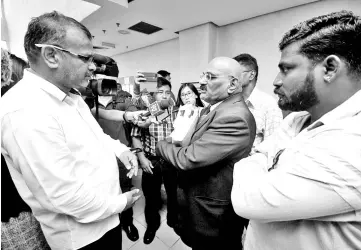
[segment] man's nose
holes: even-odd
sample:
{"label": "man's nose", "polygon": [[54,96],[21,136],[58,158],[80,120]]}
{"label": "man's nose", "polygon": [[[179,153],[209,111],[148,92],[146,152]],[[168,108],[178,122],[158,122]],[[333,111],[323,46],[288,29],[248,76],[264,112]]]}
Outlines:
{"label": "man's nose", "polygon": [[279,87],[282,86],[283,82],[282,77],[281,78],[280,74],[279,72],[274,80],[273,84],[275,87]]}
{"label": "man's nose", "polygon": [[207,84],[207,81],[203,76],[199,81],[200,84]]}

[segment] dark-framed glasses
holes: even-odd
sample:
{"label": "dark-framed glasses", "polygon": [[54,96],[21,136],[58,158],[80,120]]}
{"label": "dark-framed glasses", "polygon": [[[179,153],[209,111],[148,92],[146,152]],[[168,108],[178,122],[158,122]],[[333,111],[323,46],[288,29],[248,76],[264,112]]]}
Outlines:
{"label": "dark-framed glasses", "polygon": [[84,62],[88,63],[92,63],[94,60],[94,55],[84,55],[75,53],[60,47],[54,45],[44,44],[35,44],[35,46],[40,48],[45,47],[51,47],[61,51],[67,52],[68,53],[79,58],[80,59]]}
{"label": "dark-framed glasses", "polygon": [[208,72],[203,72],[202,74],[201,72],[200,79],[204,79],[208,81],[210,81],[217,78],[224,77],[230,77],[238,80],[239,79],[235,77],[230,75],[213,75],[212,73]]}
{"label": "dark-framed glasses", "polygon": [[192,92],[188,92],[186,93],[182,93],[181,96],[183,98],[187,97],[191,97],[195,94]]}

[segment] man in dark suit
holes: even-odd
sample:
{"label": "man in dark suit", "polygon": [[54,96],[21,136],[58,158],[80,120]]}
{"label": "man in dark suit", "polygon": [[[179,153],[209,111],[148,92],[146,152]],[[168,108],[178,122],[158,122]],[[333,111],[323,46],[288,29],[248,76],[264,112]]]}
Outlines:
{"label": "man in dark suit", "polygon": [[211,105],[203,111],[196,127],[189,146],[183,147],[178,147],[166,141],[160,141],[157,145],[157,153],[179,170],[178,192],[180,219],[183,228],[178,231],[183,241],[195,250],[204,249],[242,249],[241,239],[244,226],[248,221],[236,215],[231,204],[231,191],[233,180],[232,176],[234,163],[247,156],[251,149],[255,136],[256,127],[254,119],[243,99],[241,94],[242,88],[239,80],[242,73],[240,65],[234,59],[223,57],[217,57],[210,62],[207,69],[202,75],[200,80],[201,86],[201,98]]}

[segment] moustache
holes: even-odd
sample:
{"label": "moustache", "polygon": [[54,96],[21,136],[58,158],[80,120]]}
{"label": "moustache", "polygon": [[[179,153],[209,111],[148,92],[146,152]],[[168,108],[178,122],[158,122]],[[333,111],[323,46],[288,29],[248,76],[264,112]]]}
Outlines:
{"label": "moustache", "polygon": [[285,95],[283,93],[278,90],[280,89],[274,89],[274,93],[277,95]]}
{"label": "moustache", "polygon": [[200,90],[206,91],[207,89],[207,85],[203,84],[205,85],[201,84],[200,86]]}

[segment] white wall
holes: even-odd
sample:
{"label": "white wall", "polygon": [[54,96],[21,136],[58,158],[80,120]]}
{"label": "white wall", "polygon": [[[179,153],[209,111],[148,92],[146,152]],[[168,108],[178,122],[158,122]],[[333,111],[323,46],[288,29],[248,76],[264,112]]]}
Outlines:
{"label": "white wall", "polygon": [[181,82],[192,82],[199,80],[200,71],[202,73],[207,66],[210,60],[214,58],[214,54],[216,50],[217,40],[217,26],[212,23],[207,23],[179,32],[180,56],[180,66]]}
{"label": "white wall", "polygon": [[337,1],[323,1],[309,4],[269,14],[221,27],[218,30],[217,56],[224,56],[233,57],[241,53],[248,53],[254,56],[257,60],[259,65],[260,73],[258,80],[258,87],[268,93],[273,93],[273,81],[278,72],[277,66],[280,57],[280,53],[278,48],[278,44],[284,33],[300,22],[313,17],[336,11],[345,10],[351,10],[356,14],[361,15],[361,0],[339,0]]}
{"label": "white wall", "polygon": [[[260,69],[260,74],[258,80],[258,87],[269,94],[273,94],[273,81],[278,72],[277,66],[280,56],[278,44],[284,33],[300,22],[313,17],[336,11],[344,10],[351,10],[356,14],[361,15],[361,0],[325,0],[269,14],[217,28],[217,37],[211,37],[207,38],[217,40],[214,56],[224,56],[233,57],[241,53],[250,53],[257,59]],[[137,70],[141,70],[154,72],[160,69],[166,69],[172,73],[173,92],[177,94],[178,89],[182,80],[191,81],[190,76],[199,77],[199,67],[187,67],[188,75],[181,75],[182,70],[181,66],[188,64],[183,60],[180,66],[180,58],[185,56],[180,54],[184,49],[180,50],[181,45],[178,39],[172,40],[134,51],[112,57],[117,61],[120,72],[120,76],[127,76],[134,75]],[[189,61],[189,65],[194,65],[194,61],[199,61],[199,53],[194,53],[194,57],[186,57]],[[189,50],[194,52],[194,48],[190,47]]]}
{"label": "white wall", "polygon": [[164,42],[137,50],[126,53],[113,56],[112,57],[117,63],[119,70],[119,77],[130,76],[134,76],[137,71],[150,72],[156,72],[160,70],[166,70],[171,73],[172,83],[172,88],[175,96],[180,86],[179,61],[180,63],[179,46],[179,42],[178,38]]}

